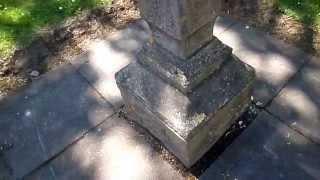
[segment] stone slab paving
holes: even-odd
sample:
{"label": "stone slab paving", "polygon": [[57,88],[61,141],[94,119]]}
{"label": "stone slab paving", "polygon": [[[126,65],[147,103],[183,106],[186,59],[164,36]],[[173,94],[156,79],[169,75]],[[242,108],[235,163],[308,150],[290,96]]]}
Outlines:
{"label": "stone slab paving", "polygon": [[280,179],[303,179],[308,180],[319,179],[320,175],[320,146],[313,143],[304,137],[276,119],[266,112],[262,112],[249,128],[240,135],[231,146],[229,146],[226,150],[200,178],[200,180],[224,179],[237,180],[257,179],[261,180]]}
{"label": "stone slab paving", "polygon": [[[109,39],[94,42],[88,52],[72,61],[73,66],[66,67],[46,75],[20,94],[4,100],[0,104],[0,142],[8,142],[13,144],[13,148],[3,154],[6,162],[12,170],[13,178],[22,177],[87,133],[89,129],[103,122],[101,126],[73,145],[47,165],[31,174],[28,179],[106,179],[106,177],[138,179],[182,179],[181,175],[163,160],[159,156],[143,138],[124,120],[114,117],[104,120],[113,113],[113,109],[123,105],[121,97],[114,78],[114,74],[129,63],[135,60],[135,54],[150,37],[150,32],[144,21],[138,21],[127,28],[112,35]],[[200,179],[246,179],[250,178],[269,179],[293,178],[316,179],[320,176],[318,158],[320,151],[318,146],[280,122],[283,121],[314,141],[319,143],[319,106],[318,97],[320,93],[318,63],[312,60],[310,64],[299,73],[271,104],[267,109],[281,120],[276,119],[265,112],[261,113],[257,120],[236,141],[204,174]],[[312,59],[299,50],[255,31],[250,28],[226,18],[218,18],[214,32],[219,39],[233,48],[236,55],[254,67],[257,72],[258,80],[255,86],[255,98],[265,105],[273,98],[304,63]],[[0,172],[8,173],[7,169],[0,158]]]}
{"label": "stone slab paving", "polygon": [[[40,180],[44,179],[61,180],[77,179],[112,180],[153,180],[180,180],[184,179],[183,176],[165,161],[161,159],[159,155],[152,147],[149,141],[139,132],[125,120],[115,115],[108,119],[102,124],[89,133],[83,138],[55,159],[49,164],[25,178],[27,180]],[[47,173],[51,171],[53,173]]]}
{"label": "stone slab paving", "polygon": [[[115,73],[130,63],[130,62],[135,61],[135,54],[140,50],[143,45],[150,37],[150,32],[147,24],[141,20],[129,25],[126,29],[125,29],[115,33],[105,40],[98,40],[90,44],[89,50],[86,54],[75,59],[72,63],[80,67],[79,70],[80,72],[104,97],[106,99],[116,108],[122,105],[123,103],[120,92],[116,84],[115,77]],[[85,63],[81,65],[77,65],[80,63]]]}
{"label": "stone slab paving", "polygon": [[[241,60],[255,68],[257,75],[257,80],[253,96],[254,96],[256,100],[261,102],[263,107],[275,97],[291,77],[300,69],[302,65],[310,59],[307,55],[300,50],[294,47],[288,45],[267,35],[257,31],[247,25],[239,23],[234,23],[234,21],[227,18],[219,17],[217,21],[216,21],[214,33],[223,43],[233,48],[234,54],[240,58]],[[227,31],[225,27],[229,27]]]}
{"label": "stone slab paving", "polygon": [[99,95],[75,69],[73,66],[69,65],[49,73],[44,76],[18,95],[3,100],[0,105],[0,142],[7,142],[13,144],[12,148],[3,153],[13,173],[13,178],[17,178],[21,177],[37,167],[80,137],[90,129],[103,121],[114,112],[112,106],[102,98]]}
{"label": "stone slab paving", "polygon": [[267,108],[270,112],[278,117],[283,121],[289,126],[297,130],[304,135],[310,138],[315,142],[320,143],[320,63],[319,58],[313,58],[288,84],[273,101],[271,105]]}

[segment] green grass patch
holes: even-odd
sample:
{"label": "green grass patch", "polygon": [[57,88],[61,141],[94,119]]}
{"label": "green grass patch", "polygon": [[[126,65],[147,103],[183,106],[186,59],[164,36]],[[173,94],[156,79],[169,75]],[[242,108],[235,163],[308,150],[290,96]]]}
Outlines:
{"label": "green grass patch", "polygon": [[320,0],[279,0],[279,7],[281,11],[290,16],[308,25],[313,25],[318,27],[319,29],[320,25]]}
{"label": "green grass patch", "polygon": [[75,15],[81,11],[85,9],[89,9],[109,4],[112,0],[0,0],[0,58],[7,58],[11,56],[17,46],[25,46],[29,44],[32,40],[36,32],[40,29],[45,26],[61,22],[66,18]]}

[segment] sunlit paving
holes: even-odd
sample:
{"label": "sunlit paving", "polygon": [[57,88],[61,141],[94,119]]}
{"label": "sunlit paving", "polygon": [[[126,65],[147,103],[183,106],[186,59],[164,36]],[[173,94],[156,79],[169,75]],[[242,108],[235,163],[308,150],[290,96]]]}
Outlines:
{"label": "sunlit paving", "polygon": [[320,62],[318,57],[320,53],[320,36],[319,32],[320,3],[316,0],[271,0],[267,1],[227,0],[6,0],[0,0],[0,180],[67,180],[71,179],[96,180],[201,180],[295,179],[315,180],[320,178]]}

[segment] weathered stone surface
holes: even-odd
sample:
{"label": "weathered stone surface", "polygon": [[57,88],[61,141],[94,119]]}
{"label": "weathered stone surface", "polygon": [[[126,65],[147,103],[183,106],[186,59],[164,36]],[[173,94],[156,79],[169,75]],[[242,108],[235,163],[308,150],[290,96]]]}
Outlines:
{"label": "weathered stone surface", "polygon": [[[156,27],[167,34],[173,38],[180,40],[184,39],[200,29],[203,26],[210,22],[214,22],[214,20],[218,13],[221,8],[222,0],[145,0],[143,1],[139,1],[139,6],[141,13],[142,17],[150,24]],[[210,36],[210,34],[207,35]]]}
{"label": "weathered stone surface", "polygon": [[263,111],[248,129],[243,132],[235,141],[204,173],[199,180],[229,179],[237,179],[241,180],[254,179],[264,180],[277,179],[286,179],[301,180],[299,179],[312,180],[320,178],[320,158],[320,149],[319,145],[313,143],[298,133],[279,121],[269,114]]}
{"label": "weathered stone surface", "polygon": [[271,113],[277,116],[289,126],[297,130],[301,133],[307,137],[320,144],[320,89],[320,63],[318,58],[314,57],[285,87],[280,93],[272,102],[268,109]]}
{"label": "weathered stone surface", "polygon": [[72,179],[81,180],[144,180],[181,180],[185,179],[178,171],[167,162],[160,157],[161,155],[151,145],[149,137],[132,127],[132,125],[122,118],[118,118],[116,115],[109,118],[96,128],[88,133],[85,137],[77,142],[44,167],[24,179],[29,180],[51,180],[52,175],[46,172],[52,172],[55,180],[68,180]]}
{"label": "weathered stone surface", "polygon": [[211,146],[220,137],[233,121],[236,118],[245,110],[250,101],[250,92],[254,77],[253,69],[232,58],[227,61],[228,63],[204,83],[192,92],[186,95],[182,93],[153,74],[147,71],[137,64],[131,64],[125,68],[116,75],[117,83],[128,108],[135,120],[145,127],[158,138],[188,167],[194,164]]}
{"label": "weathered stone surface", "polygon": [[161,77],[164,81],[168,82],[172,85],[180,90],[185,93],[190,91],[215,72],[220,69],[223,63],[231,57],[232,49],[221,43],[218,39],[214,39],[210,44],[200,50],[197,54],[193,56],[188,59],[182,59],[168,52],[160,46],[155,43],[147,43],[144,47],[138,54],[138,62],[145,66],[147,69],[152,71]]}
{"label": "weathered stone surface", "polygon": [[139,4],[142,16],[149,24],[153,33],[153,39],[159,44],[169,51],[182,58],[186,58],[189,57],[213,38],[212,33],[213,25],[216,17],[221,9],[222,0],[149,0],[139,1]]}
{"label": "weathered stone surface", "polygon": [[72,143],[86,133],[90,129],[103,121],[114,112],[111,105],[99,96],[99,95],[73,67],[70,65],[52,72],[42,77],[19,95],[11,97],[1,102],[0,109],[0,142],[7,142],[13,144],[12,148],[4,152],[4,154],[13,173],[13,178],[20,178]]}
{"label": "weathered stone surface", "polygon": [[176,39],[168,35],[162,31],[158,29],[153,27],[151,23],[150,27],[153,33],[153,39],[151,40],[155,41],[170,52],[182,58],[187,58],[194,54],[198,49],[205,45],[211,40],[214,38],[212,34],[212,30],[214,21],[212,21],[202,27],[197,31],[191,35],[183,39]]}

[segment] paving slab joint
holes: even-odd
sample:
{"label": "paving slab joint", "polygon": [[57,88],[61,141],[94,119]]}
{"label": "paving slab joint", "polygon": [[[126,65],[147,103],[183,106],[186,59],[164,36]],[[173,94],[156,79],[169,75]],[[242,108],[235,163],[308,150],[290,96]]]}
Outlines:
{"label": "paving slab joint", "polygon": [[104,123],[110,118],[116,114],[118,113],[116,112],[114,112],[106,118],[106,119],[95,126],[90,128],[85,132],[78,138],[76,139],[71,143],[66,146],[60,151],[50,157],[35,168],[28,173],[24,175],[23,175],[21,179],[24,179],[31,176],[34,173],[39,170],[43,167],[47,166],[49,164],[58,157],[65,152],[70,148],[87,136],[90,132],[92,132]]}
{"label": "paving slab joint", "polygon": [[320,144],[317,142],[313,140],[311,139],[313,138],[310,138],[302,133],[302,132],[298,130],[293,128],[290,126],[283,120],[278,116],[274,114],[267,109],[263,110],[275,119],[279,121],[279,122],[287,127],[292,130],[296,132],[313,143],[319,146],[320,146]]}
{"label": "paving slab joint", "polygon": [[296,73],[295,73],[289,78],[288,79],[279,90],[279,91],[276,92],[274,96],[272,96],[272,98],[267,102],[263,108],[263,109],[271,114],[273,114],[267,110],[271,105],[273,101],[281,92],[285,87],[287,87],[288,84],[297,76],[310,61],[310,59],[313,57],[310,55],[308,55],[307,60],[304,62],[302,64],[297,70]]}

